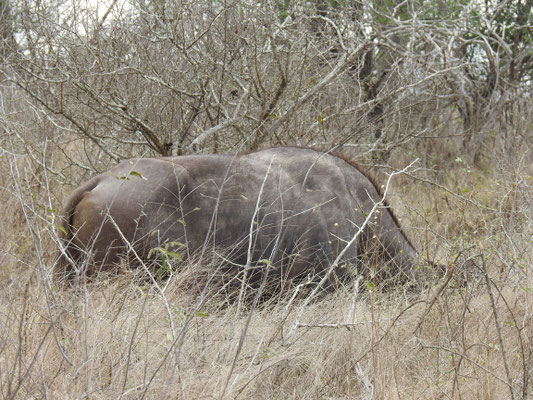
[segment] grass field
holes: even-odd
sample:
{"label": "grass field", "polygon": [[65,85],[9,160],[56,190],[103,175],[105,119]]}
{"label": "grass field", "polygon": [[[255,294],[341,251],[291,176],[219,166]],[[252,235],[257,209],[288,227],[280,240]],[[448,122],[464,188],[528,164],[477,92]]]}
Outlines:
{"label": "grass field", "polygon": [[[424,252],[455,268],[454,277],[469,269],[466,286],[456,286],[457,279],[435,281],[414,291],[401,286],[385,292],[370,290],[360,278],[334,292],[322,293],[311,298],[289,291],[258,304],[230,299],[215,286],[204,288],[205,280],[196,280],[194,271],[209,271],[217,266],[186,263],[166,281],[153,285],[137,270],[126,269],[117,275],[104,275],[62,291],[49,279],[57,254],[53,205],[46,205],[50,191],[43,176],[38,179],[32,165],[12,156],[2,163],[1,219],[0,286],[0,394],[6,399],[105,399],[220,398],[288,399],[487,399],[528,398],[533,368],[532,335],[533,282],[529,274],[532,264],[531,178],[524,174],[503,176],[497,185],[488,186],[483,179],[464,178],[471,190],[454,195],[445,190],[414,182],[408,191],[400,184],[391,202],[396,205],[406,230]],[[485,198],[485,209],[477,203]]]}

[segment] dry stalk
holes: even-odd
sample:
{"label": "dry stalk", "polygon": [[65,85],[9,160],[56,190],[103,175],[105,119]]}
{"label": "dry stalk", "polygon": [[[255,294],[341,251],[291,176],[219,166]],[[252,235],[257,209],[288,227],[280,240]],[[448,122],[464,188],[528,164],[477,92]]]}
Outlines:
{"label": "dry stalk", "polygon": [[288,339],[292,337],[297,329],[297,325],[301,319],[302,316],[305,309],[310,302],[327,281],[332,273],[336,270],[344,255],[348,250],[358,239],[367,226],[374,217],[375,213],[385,200],[393,177],[403,173],[412,167],[419,159],[416,159],[403,169],[400,171],[391,173],[388,178],[384,188],[382,198],[378,201],[374,203],[374,205],[361,225],[339,254],[329,267],[322,278],[319,283],[317,283],[311,292],[304,301],[296,317],[296,320],[288,335]]}
{"label": "dry stalk", "polygon": [[483,248],[480,243],[481,253],[480,255],[482,263],[482,271],[485,277],[485,281],[491,304],[492,309],[493,311],[494,321],[497,332],[501,350],[502,358],[503,363],[507,378],[507,382],[506,383],[509,389],[510,398],[513,400],[515,399],[512,379],[507,358],[507,354],[505,348],[499,320],[499,315],[497,309],[495,299],[491,287],[491,282],[489,277],[487,268],[483,252]]}
{"label": "dry stalk", "polygon": [[424,311],[420,315],[418,324],[412,334],[416,334],[420,328],[426,317],[435,303],[437,299],[446,287],[451,279],[455,268],[455,264],[452,264],[448,269],[440,285],[439,285],[434,289],[432,294],[430,294],[429,298],[426,302],[427,306]]}

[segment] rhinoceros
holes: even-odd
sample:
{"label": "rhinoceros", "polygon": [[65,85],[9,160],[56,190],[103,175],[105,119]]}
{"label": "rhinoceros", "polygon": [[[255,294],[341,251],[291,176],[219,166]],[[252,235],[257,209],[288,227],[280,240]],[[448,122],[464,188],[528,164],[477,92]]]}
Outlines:
{"label": "rhinoceros", "polygon": [[394,278],[404,281],[415,275],[422,261],[387,204],[383,200],[380,188],[357,166],[338,156],[309,148],[277,147],[245,154],[227,155],[189,155],[159,158],[140,158],[123,161],[108,171],[94,177],[74,190],[66,200],[63,211],[61,276],[73,274],[79,261],[88,255],[91,259],[84,273],[94,274],[98,271],[111,269],[122,258],[126,257],[134,263],[151,261],[155,250],[167,251],[184,259],[214,249],[220,251],[221,259],[235,270],[252,266],[256,276],[264,276],[268,269],[268,278],[288,282],[311,274],[320,277],[329,272],[328,280],[337,282],[359,273],[377,281]]}

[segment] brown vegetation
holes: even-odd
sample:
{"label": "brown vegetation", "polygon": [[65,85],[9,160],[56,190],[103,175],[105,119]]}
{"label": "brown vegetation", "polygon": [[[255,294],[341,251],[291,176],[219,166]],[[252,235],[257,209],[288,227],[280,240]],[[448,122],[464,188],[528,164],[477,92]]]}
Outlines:
{"label": "brown vegetation", "polygon": [[[385,2],[295,1],[111,2],[98,12],[83,2],[0,1],[0,394],[7,399],[52,398],[191,398],[494,399],[531,397],[533,364],[533,280],[533,180],[531,2],[422,2],[406,2],[390,6]],[[292,144],[332,149],[371,168],[383,179],[415,161],[415,168],[393,178],[389,200],[416,247],[430,260],[454,266],[454,273],[415,293],[401,286],[383,293],[369,279],[355,279],[333,293],[317,293],[302,285],[259,304],[229,298],[226,288],[209,280],[219,267],[215,260],[191,261],[169,271],[169,279],[148,282],[142,270],[124,267],[121,275],[101,275],[70,290],[57,290],[50,277],[58,256],[58,210],[67,193],[79,183],[128,157],[247,151],[260,147]],[[454,281],[467,270],[467,285],[459,288]]]}

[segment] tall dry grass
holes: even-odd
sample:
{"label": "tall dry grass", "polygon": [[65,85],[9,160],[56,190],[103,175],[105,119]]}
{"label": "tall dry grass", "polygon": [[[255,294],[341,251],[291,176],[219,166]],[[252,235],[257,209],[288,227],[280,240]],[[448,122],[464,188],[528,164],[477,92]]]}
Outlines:
{"label": "tall dry grass", "polygon": [[[427,253],[455,265],[455,275],[469,271],[464,288],[444,279],[418,292],[399,287],[386,292],[372,291],[359,279],[332,293],[321,294],[309,302],[289,292],[256,305],[229,300],[216,284],[204,291],[205,280],[195,280],[195,270],[208,271],[215,266],[189,263],[167,280],[149,284],[139,270],[124,270],[120,275],[101,275],[89,282],[82,281],[74,288],[59,291],[49,279],[56,257],[53,197],[44,172],[38,175],[34,165],[12,155],[3,159],[0,197],[5,211],[1,213],[0,292],[0,392],[5,399],[62,398],[129,399],[197,398],[318,399],[500,399],[529,397],[531,393],[533,284],[530,274],[532,259],[531,178],[519,171],[500,175],[491,186],[471,180],[472,191],[489,193],[483,208],[476,197],[462,191],[456,196],[434,187],[423,196],[425,184],[415,185],[401,197],[406,200],[404,223],[420,246],[428,248]],[[437,240],[423,244],[432,234]]]}

